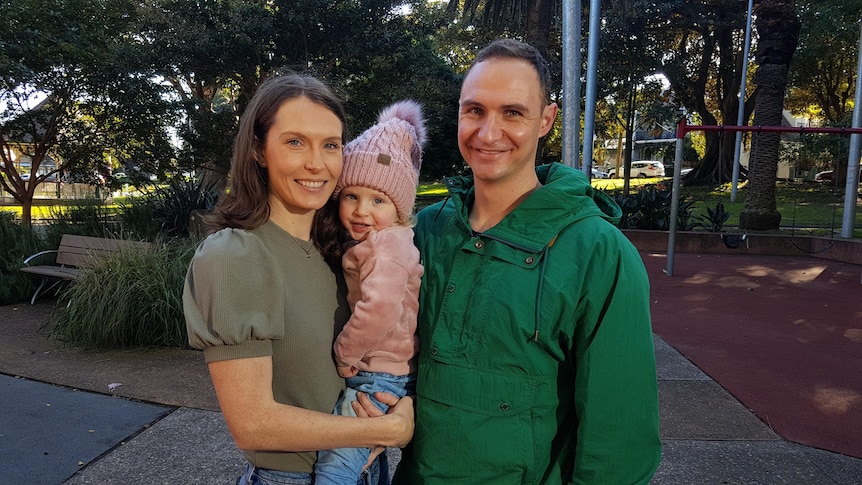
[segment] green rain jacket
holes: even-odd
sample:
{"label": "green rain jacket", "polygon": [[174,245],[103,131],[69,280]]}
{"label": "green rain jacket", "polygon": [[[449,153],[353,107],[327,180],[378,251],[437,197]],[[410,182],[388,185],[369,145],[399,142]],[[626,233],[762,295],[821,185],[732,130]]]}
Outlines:
{"label": "green rain jacket", "polygon": [[419,324],[420,347],[414,441],[405,450],[394,481],[398,484],[615,484],[648,483],[660,462],[661,448],[658,431],[657,383],[649,306],[649,281],[637,250],[612,223],[622,215],[618,206],[604,193],[594,190],[581,172],[559,164],[536,167],[542,186],[497,225],[484,233],[472,233],[467,216],[474,197],[472,179],[459,177],[447,180],[450,198],[420,212],[415,230],[425,272],[421,286]]}

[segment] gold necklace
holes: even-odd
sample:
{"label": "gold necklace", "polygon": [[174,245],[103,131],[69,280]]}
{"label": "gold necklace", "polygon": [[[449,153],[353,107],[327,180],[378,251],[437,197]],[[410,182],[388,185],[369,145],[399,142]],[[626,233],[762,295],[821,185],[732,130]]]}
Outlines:
{"label": "gold necklace", "polygon": [[314,246],[313,240],[312,242],[311,240],[311,244],[308,249],[307,249],[301,245],[299,237],[297,238],[291,234],[288,233],[300,249],[306,254],[306,258],[310,258],[312,249]]}

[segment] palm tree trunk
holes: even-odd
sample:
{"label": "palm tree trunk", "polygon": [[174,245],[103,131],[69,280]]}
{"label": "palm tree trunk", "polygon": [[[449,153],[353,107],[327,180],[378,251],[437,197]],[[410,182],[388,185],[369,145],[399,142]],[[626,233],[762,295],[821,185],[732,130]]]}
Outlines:
{"label": "palm tree trunk", "polygon": [[[757,9],[758,50],[756,57],[758,67],[754,81],[757,87],[757,96],[755,101],[753,126],[781,126],[784,98],[788,77],[789,65],[798,42],[800,24],[793,0],[762,0]],[[770,230],[780,228],[781,214],[777,211],[775,185],[779,152],[780,135],[776,133],[755,133],[752,140],[752,149],[749,166],[749,182],[744,209],[740,215],[739,228],[755,230]]]}

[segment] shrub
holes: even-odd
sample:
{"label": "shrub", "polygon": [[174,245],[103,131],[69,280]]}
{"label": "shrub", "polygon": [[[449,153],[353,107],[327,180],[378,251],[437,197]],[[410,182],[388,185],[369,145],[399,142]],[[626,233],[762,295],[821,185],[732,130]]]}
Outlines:
{"label": "shrub", "polygon": [[[612,196],[622,210],[623,214],[618,225],[621,229],[670,230],[670,217],[672,201],[672,190],[661,186],[651,185],[641,186],[635,195],[627,195],[618,192]],[[693,202],[688,200],[685,196],[680,196],[677,217],[677,230],[684,231],[692,230],[698,225],[693,216]]]}
{"label": "shrub", "polygon": [[0,253],[0,306],[25,300],[35,291],[35,278],[20,271],[25,258],[42,250],[46,249],[45,244],[33,231],[25,228],[13,213],[6,212],[0,212],[0,245],[3,249]]}
{"label": "shrub", "polygon": [[190,238],[190,224],[192,213],[199,210],[204,210],[208,211],[213,209],[218,198],[218,189],[214,183],[207,183],[202,179],[197,181],[189,180],[174,180],[166,187],[159,190],[151,196],[150,203],[152,207],[154,220],[160,225],[162,234],[167,237],[174,238]]}
{"label": "shrub", "polygon": [[61,210],[52,208],[51,213],[51,218],[45,225],[46,242],[53,248],[58,247],[63,234],[69,234],[98,237],[109,237],[121,233],[116,210],[108,206],[100,199],[81,199],[74,201]]}
{"label": "shrub", "polygon": [[154,209],[149,197],[138,197],[125,202],[120,202],[119,217],[123,229],[123,233],[130,237],[147,241],[154,241],[158,239],[161,231],[160,224],[154,218]]}
{"label": "shrub", "polygon": [[122,250],[83,268],[80,277],[61,294],[57,311],[53,317],[55,325],[52,335],[77,346],[91,349],[157,347],[187,348],[188,342],[182,307],[182,290],[187,268],[196,245],[193,241],[171,244],[154,244],[151,248]]}
{"label": "shrub", "polygon": [[726,211],[722,202],[718,201],[714,209],[706,207],[707,215],[701,215],[697,217],[703,221],[703,225],[707,228],[708,231],[715,232],[722,232],[724,224],[726,223],[730,216],[730,212]]}

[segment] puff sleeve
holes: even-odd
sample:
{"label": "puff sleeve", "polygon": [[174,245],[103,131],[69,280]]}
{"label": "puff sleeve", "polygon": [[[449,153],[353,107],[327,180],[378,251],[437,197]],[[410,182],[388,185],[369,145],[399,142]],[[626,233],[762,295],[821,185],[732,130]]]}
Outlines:
{"label": "puff sleeve", "polygon": [[249,231],[227,228],[208,236],[198,247],[189,267],[183,291],[183,304],[190,346],[204,350],[207,362],[272,355],[272,340],[284,338],[284,325],[283,284],[276,268],[274,255],[259,238]]}

